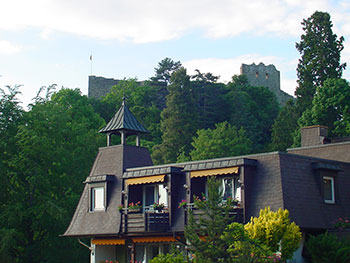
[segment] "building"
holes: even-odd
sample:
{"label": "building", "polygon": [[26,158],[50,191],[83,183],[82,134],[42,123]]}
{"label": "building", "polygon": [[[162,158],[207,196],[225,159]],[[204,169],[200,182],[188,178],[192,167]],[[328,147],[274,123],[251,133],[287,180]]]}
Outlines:
{"label": "building", "polygon": [[257,65],[254,63],[249,65],[246,64],[242,64],[240,70],[240,74],[247,76],[248,81],[251,86],[260,87],[267,87],[271,92],[275,94],[278,101],[281,105],[285,105],[286,102],[291,99],[294,99],[294,97],[285,92],[281,90],[280,85],[280,73],[273,64],[267,66],[262,63],[260,63]]}
{"label": "building", "polygon": [[[97,263],[115,259],[121,262],[147,262],[157,254],[169,251],[170,244],[180,244],[180,240],[185,241],[183,237],[188,211],[192,208],[193,196],[206,192],[206,181],[209,176],[214,176],[221,181],[224,192],[223,198],[230,197],[238,199],[239,204],[232,212],[235,222],[248,222],[251,216],[258,216],[260,210],[267,206],[274,210],[281,208],[289,210],[291,219],[302,228],[303,236],[300,248],[295,254],[295,262],[303,262],[302,253],[303,244],[308,233],[315,233],[330,229],[337,218],[350,215],[350,170],[349,141],[333,143],[326,139],[326,127],[314,126],[303,129],[302,134],[303,147],[296,149],[289,149],[287,153],[275,152],[172,164],[153,166],[148,150],[139,146],[139,134],[147,132],[131,113],[124,103],[111,121],[100,132],[107,134],[107,147],[100,148],[93,166],[84,183],[85,187],[71,222],[64,235],[68,237],[91,237],[91,263]],[[111,145],[111,136],[116,134],[121,136],[121,145]],[[126,145],[129,136],[136,136],[136,146]],[[187,204],[186,210],[178,205],[185,200]],[[198,211],[193,210],[194,216],[198,216]]]}

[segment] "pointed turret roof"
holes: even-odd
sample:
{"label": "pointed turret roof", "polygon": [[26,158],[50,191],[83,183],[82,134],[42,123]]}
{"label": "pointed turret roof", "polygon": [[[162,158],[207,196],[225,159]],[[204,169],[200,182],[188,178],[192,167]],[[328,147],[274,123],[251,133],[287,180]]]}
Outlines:
{"label": "pointed turret roof", "polygon": [[112,118],[106,126],[99,131],[101,133],[111,133],[121,131],[127,131],[128,134],[148,133],[149,131],[144,128],[138,121],[130,111],[126,105],[125,102],[125,98],[123,98],[122,106],[120,108],[113,118]]}

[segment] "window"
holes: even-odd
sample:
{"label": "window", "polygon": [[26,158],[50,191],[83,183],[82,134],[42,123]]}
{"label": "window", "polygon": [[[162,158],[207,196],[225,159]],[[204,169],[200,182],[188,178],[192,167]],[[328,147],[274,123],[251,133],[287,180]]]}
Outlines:
{"label": "window", "polygon": [[223,199],[224,201],[230,198],[234,199],[238,201],[241,201],[241,189],[240,184],[238,181],[238,177],[233,177],[235,178],[229,177],[225,177],[227,178],[222,178],[220,190],[222,191]]}
{"label": "window", "polygon": [[[170,252],[171,243],[159,243],[153,244],[151,243],[147,244],[137,243],[135,246],[136,262],[150,262],[151,260],[152,259],[160,254],[166,254]],[[184,247],[182,245],[178,244],[175,246],[182,251],[184,251]]]}
{"label": "window", "polygon": [[330,204],[334,204],[335,202],[334,185],[334,179],[335,178],[331,177],[324,176],[323,178],[324,202]]}
{"label": "window", "polygon": [[265,76],[266,80],[270,79],[269,78],[269,74],[267,72]]}
{"label": "window", "polygon": [[100,211],[105,209],[105,200],[104,187],[102,186],[100,187],[95,187],[91,188],[91,211]]}
{"label": "window", "polygon": [[156,203],[159,204],[164,204],[166,208],[168,204],[168,201],[167,192],[164,184],[158,184],[156,185],[145,185],[143,188],[143,209],[145,210],[152,209],[152,205]]}

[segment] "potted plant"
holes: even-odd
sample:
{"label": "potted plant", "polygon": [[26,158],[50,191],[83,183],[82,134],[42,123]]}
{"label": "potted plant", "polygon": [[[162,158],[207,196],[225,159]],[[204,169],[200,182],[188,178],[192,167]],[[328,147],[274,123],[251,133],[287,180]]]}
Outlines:
{"label": "potted plant", "polygon": [[155,203],[153,205],[153,209],[159,212],[160,212],[164,209],[165,205],[164,203],[159,203],[161,204]]}
{"label": "potted plant", "polygon": [[139,201],[135,203],[133,202],[129,203],[128,206],[128,211],[131,212],[140,212],[141,208],[142,208],[141,203],[140,201]]}
{"label": "potted plant", "polygon": [[187,206],[187,202],[184,198],[179,204],[178,208],[186,208]]}

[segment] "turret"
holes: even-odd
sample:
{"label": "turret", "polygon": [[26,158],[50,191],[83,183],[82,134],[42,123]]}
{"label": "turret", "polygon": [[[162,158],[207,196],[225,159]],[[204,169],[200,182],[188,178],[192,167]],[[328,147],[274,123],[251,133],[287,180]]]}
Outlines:
{"label": "turret", "polygon": [[121,144],[126,144],[126,138],[131,135],[136,135],[136,146],[140,146],[140,134],[150,132],[144,128],[138,121],[130,111],[126,105],[124,97],[123,101],[121,106],[113,118],[109,121],[107,125],[98,132],[107,134],[107,146],[111,146],[111,136],[114,134],[120,134],[121,138]]}

